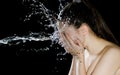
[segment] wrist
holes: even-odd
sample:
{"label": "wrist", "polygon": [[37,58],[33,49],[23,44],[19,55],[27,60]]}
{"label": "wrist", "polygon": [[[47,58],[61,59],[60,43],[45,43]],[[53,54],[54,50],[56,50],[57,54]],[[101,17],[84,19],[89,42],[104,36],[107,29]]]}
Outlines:
{"label": "wrist", "polygon": [[77,57],[80,59],[83,59],[84,57],[84,53],[80,53],[78,55],[77,53]]}
{"label": "wrist", "polygon": [[84,58],[81,57],[81,58],[77,56],[73,56],[73,60],[75,61],[79,61],[80,64],[84,63]]}

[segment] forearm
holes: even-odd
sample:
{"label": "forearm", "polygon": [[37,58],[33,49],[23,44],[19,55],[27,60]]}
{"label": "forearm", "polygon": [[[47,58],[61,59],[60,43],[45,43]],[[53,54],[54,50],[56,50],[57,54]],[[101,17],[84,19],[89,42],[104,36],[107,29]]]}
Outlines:
{"label": "forearm", "polygon": [[87,75],[86,69],[85,66],[84,56],[82,54],[79,59],[79,56],[77,60],[79,61],[79,74],[77,75]]}
{"label": "forearm", "polygon": [[67,75],[76,75],[76,59],[74,55],[72,58],[71,68],[70,66],[69,74]]}
{"label": "forearm", "polygon": [[69,72],[69,74],[67,75],[87,75],[86,68],[85,69],[85,64],[84,57],[79,58],[78,56],[73,56],[71,66]]}
{"label": "forearm", "polygon": [[80,58],[77,56],[73,56],[70,70],[68,75],[87,75],[85,67],[84,56],[80,57]]}

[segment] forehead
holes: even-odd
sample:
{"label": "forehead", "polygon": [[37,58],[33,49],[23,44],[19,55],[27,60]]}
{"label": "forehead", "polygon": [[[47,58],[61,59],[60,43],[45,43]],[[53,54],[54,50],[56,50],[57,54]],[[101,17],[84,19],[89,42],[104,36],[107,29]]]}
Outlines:
{"label": "forehead", "polygon": [[65,22],[56,21],[58,22],[56,24],[58,29],[63,29],[64,27],[64,29],[69,27],[69,25]]}
{"label": "forehead", "polygon": [[66,31],[71,32],[75,31],[75,27],[72,25],[70,25],[66,22],[62,22],[58,21],[57,23],[57,27],[59,31]]}

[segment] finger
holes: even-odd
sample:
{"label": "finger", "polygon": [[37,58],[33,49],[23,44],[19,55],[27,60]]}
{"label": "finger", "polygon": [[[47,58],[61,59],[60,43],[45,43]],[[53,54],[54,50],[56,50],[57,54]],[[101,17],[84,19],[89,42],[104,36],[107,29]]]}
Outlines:
{"label": "finger", "polygon": [[66,52],[72,55],[75,55],[75,53],[71,51],[69,47],[66,47],[64,48]]}
{"label": "finger", "polygon": [[62,34],[61,34],[64,40],[64,41],[68,46],[69,47],[71,48],[71,46],[64,33]]}
{"label": "finger", "polygon": [[71,46],[74,46],[75,44],[71,38],[68,34],[65,34],[65,37],[68,41]]}
{"label": "finger", "polygon": [[83,47],[84,46],[80,43],[82,42],[77,39],[76,42],[77,40],[77,45],[81,47],[82,49]]}
{"label": "finger", "polygon": [[84,46],[80,43],[82,42],[78,40],[78,39],[74,42],[68,34],[66,34],[66,37],[71,45],[72,46],[74,46],[79,45],[76,47],[80,46],[78,47],[82,49],[83,47]]}
{"label": "finger", "polygon": [[71,53],[72,52],[72,48],[69,43],[67,39],[65,37],[63,33],[61,35],[65,44],[64,49],[65,47],[66,51]]}
{"label": "finger", "polygon": [[79,48],[81,47],[76,46],[72,39],[71,39],[69,35],[63,34],[63,36],[66,40],[67,44],[68,44],[70,49],[69,50],[70,54],[75,55],[80,54],[80,49]]}
{"label": "finger", "polygon": [[76,40],[78,45],[82,47],[83,47],[83,46],[80,40],[76,39],[78,40]]}
{"label": "finger", "polygon": [[77,40],[77,44],[75,44],[75,43],[68,34],[66,34],[66,38],[69,42],[71,46],[72,47],[76,49],[72,49],[77,51],[73,51],[77,54],[80,54],[81,51],[83,54],[84,49],[83,46],[79,40]]}
{"label": "finger", "polygon": [[81,41],[77,40],[77,42],[80,47],[80,50],[83,54],[84,51],[84,47],[82,43],[81,45]]}
{"label": "finger", "polygon": [[70,51],[69,47],[64,47],[65,50],[68,54],[70,52],[69,49]]}

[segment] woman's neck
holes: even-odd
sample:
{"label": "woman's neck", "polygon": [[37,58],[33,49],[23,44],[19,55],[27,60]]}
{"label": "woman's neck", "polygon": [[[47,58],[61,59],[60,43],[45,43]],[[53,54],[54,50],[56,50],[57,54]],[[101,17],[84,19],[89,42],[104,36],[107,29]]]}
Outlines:
{"label": "woman's neck", "polygon": [[88,40],[84,43],[86,43],[86,48],[91,55],[98,55],[106,46],[111,44],[111,43],[103,39],[96,36],[88,36],[90,37],[86,39]]}

